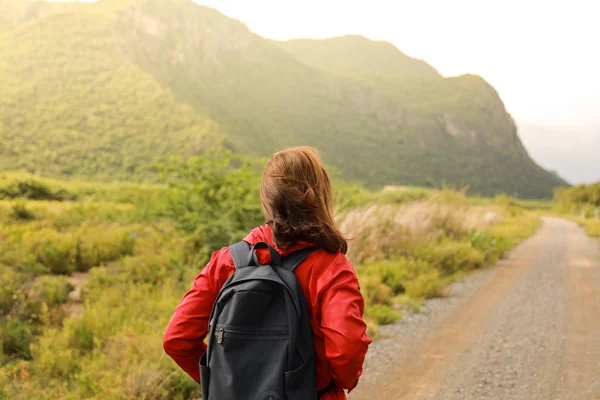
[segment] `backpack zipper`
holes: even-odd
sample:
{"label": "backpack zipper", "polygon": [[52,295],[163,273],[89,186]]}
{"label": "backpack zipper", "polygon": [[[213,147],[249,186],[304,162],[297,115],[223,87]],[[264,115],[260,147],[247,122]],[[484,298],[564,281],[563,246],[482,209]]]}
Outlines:
{"label": "backpack zipper", "polygon": [[217,327],[216,334],[216,340],[218,344],[222,344],[225,336],[237,338],[271,339],[276,338],[287,337],[288,333],[287,329],[274,329],[266,331],[250,331],[243,329],[232,327],[228,327],[227,331],[222,327]]}

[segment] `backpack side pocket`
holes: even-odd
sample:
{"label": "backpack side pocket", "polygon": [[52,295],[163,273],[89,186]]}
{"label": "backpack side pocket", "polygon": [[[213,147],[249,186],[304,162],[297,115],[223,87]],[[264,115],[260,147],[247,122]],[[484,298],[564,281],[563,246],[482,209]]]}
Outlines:
{"label": "backpack side pocket", "polygon": [[200,377],[201,387],[202,399],[207,400],[209,399],[208,395],[208,391],[210,376],[210,372],[209,368],[207,364],[207,351],[202,356],[200,360]]}

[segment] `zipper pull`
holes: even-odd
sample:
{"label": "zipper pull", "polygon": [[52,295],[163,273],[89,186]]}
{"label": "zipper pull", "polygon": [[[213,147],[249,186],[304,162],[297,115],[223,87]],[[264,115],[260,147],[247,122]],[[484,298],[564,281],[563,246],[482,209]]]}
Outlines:
{"label": "zipper pull", "polygon": [[217,337],[217,343],[222,344],[223,340],[223,336],[224,330],[223,328],[219,328],[218,330]]}

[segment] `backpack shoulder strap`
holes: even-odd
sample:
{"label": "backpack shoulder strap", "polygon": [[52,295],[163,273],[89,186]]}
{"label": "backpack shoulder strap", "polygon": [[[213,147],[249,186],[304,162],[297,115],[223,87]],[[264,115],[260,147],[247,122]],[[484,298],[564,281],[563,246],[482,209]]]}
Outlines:
{"label": "backpack shoulder strap", "polygon": [[233,259],[236,270],[239,269],[244,268],[248,266],[249,254],[251,250],[251,245],[244,241],[239,242],[234,244],[229,248],[232,259]]}
{"label": "backpack shoulder strap", "polygon": [[282,263],[283,268],[292,272],[312,253],[317,250],[316,247],[309,247],[304,249],[296,251],[290,254],[283,258]]}

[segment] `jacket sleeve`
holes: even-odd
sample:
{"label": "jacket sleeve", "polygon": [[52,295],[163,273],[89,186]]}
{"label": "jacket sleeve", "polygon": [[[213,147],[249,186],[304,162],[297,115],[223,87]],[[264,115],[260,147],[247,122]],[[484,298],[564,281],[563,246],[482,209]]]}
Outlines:
{"label": "jacket sleeve", "polygon": [[196,381],[200,383],[199,366],[199,360],[207,347],[204,341],[208,333],[208,325],[212,307],[221,288],[233,270],[231,258],[228,249],[223,249],[213,254],[208,264],[194,280],[192,288],[186,293],[181,302],[177,307],[169,323],[163,338],[163,346],[166,353],[187,373]]}
{"label": "jacket sleeve", "polygon": [[328,270],[331,271],[330,282],[326,285],[320,298],[321,310],[321,329],[324,336],[326,357],[330,364],[332,375],[337,387],[351,391],[357,384],[362,371],[363,362],[369,345],[371,341],[366,332],[366,325],[363,319],[364,301],[359,288],[358,278],[346,257],[340,254]]}

